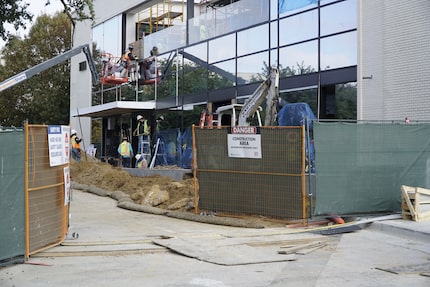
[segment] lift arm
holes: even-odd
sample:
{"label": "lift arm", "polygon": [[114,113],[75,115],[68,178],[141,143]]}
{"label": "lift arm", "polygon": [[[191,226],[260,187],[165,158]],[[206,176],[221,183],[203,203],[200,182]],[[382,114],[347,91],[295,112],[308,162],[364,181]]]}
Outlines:
{"label": "lift arm", "polygon": [[272,68],[271,72],[267,79],[262,83],[259,86],[251,96],[247,100],[243,106],[240,113],[238,117],[238,126],[248,126],[251,118],[257,110],[265,98],[266,100],[266,113],[264,126],[274,125],[275,120],[276,116],[276,110],[279,94],[279,72],[277,68]]}
{"label": "lift arm", "polygon": [[57,56],[39,64],[28,69],[0,83],[0,92],[12,87],[32,77],[37,74],[69,59],[74,56],[82,52],[85,54],[92,76],[94,82],[99,82],[99,76],[96,70],[95,64],[92,57],[88,43],[71,49]]}

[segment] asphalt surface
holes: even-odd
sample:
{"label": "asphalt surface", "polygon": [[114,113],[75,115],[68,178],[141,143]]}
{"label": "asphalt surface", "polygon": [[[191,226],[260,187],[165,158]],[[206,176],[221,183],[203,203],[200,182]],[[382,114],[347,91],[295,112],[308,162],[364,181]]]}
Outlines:
{"label": "asphalt surface", "polygon": [[[232,227],[190,221],[118,208],[116,200],[80,191],[74,191],[71,206],[70,231],[63,244],[31,256],[26,263],[0,268],[0,287],[49,286],[118,286],[217,287],[310,286],[430,286],[430,221],[418,222],[399,219],[378,221],[362,225],[362,229],[351,232],[342,232],[325,235],[306,229],[293,229],[285,227],[260,229]],[[292,247],[304,252],[286,255],[279,254],[280,249],[284,251]],[[299,247],[309,246],[310,242],[313,248],[304,249]]]}

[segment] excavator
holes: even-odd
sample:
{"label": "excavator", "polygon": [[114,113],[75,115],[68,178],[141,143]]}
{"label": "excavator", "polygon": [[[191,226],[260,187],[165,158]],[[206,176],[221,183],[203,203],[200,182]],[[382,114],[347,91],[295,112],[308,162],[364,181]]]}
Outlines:
{"label": "excavator", "polygon": [[41,63],[26,70],[5,80],[0,83],[0,92],[1,92],[29,79],[35,75],[54,66],[67,60],[81,53],[84,53],[86,57],[92,76],[94,82],[99,82],[99,76],[96,70],[95,64],[91,54],[89,45],[85,44],[71,49],[59,55]]}
{"label": "excavator", "polygon": [[264,124],[266,126],[271,126],[276,125],[277,110],[279,95],[279,70],[276,68],[272,68],[270,73],[266,80],[262,82],[250,97],[246,100],[244,104],[233,104],[222,106],[217,108],[214,115],[210,114],[205,111],[202,113],[200,121],[200,127],[208,126],[210,127],[216,124],[219,128],[226,122],[226,118],[230,119],[230,126],[250,126],[255,118],[258,126],[262,126],[261,114],[262,110],[261,105],[265,99],[266,101],[266,110]]}

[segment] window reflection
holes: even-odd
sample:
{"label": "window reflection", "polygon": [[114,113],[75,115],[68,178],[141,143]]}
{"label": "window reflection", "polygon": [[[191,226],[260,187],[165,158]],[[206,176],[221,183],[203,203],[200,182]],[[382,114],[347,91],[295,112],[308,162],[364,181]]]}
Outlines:
{"label": "window reflection", "polygon": [[261,25],[253,28],[242,31],[237,34],[237,52],[239,56],[255,52],[264,50],[268,48],[269,36],[268,26],[267,24]]}
{"label": "window reflection", "polygon": [[235,61],[233,60],[223,62],[212,65],[209,66],[209,78],[208,89],[212,90],[217,88],[230,87],[234,85],[236,80],[235,73]]}
{"label": "window reflection", "polygon": [[220,38],[209,41],[209,63],[212,63],[235,57],[235,34],[231,34]]}
{"label": "window reflection", "polygon": [[317,40],[297,45],[287,47],[280,49],[279,56],[281,71],[282,76],[288,76],[305,74],[314,72],[318,70],[318,44]]}
{"label": "window reflection", "polygon": [[249,56],[238,58],[237,63],[237,76],[243,79],[248,83],[257,82],[265,79],[269,71],[270,67],[268,67],[268,52],[267,51],[260,53]]}
{"label": "window reflection", "polygon": [[290,44],[314,38],[318,37],[318,14],[317,10],[312,10],[312,11],[302,14],[297,15],[280,20],[280,24],[279,41],[281,46]]}
{"label": "window reflection", "polygon": [[321,36],[348,30],[357,28],[357,5],[356,0],[351,0],[324,7],[321,8]]}
{"label": "window reflection", "polygon": [[184,49],[184,54],[187,59],[187,55],[191,55],[192,57],[200,60],[203,62],[207,63],[207,42],[200,44],[188,47]]}
{"label": "window reflection", "polygon": [[352,32],[321,39],[321,70],[325,70],[357,65],[357,35],[356,31]]}
{"label": "window reflection", "polygon": [[115,56],[119,56],[122,54],[121,47],[121,32],[122,28],[121,19],[119,15],[93,28],[93,41],[96,45],[97,49],[103,52],[107,52],[112,54]]}

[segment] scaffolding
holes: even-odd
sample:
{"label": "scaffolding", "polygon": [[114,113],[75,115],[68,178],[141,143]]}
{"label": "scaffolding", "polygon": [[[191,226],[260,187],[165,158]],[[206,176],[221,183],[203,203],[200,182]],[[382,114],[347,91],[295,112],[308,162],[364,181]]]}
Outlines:
{"label": "scaffolding", "polygon": [[[178,19],[182,22],[184,21],[184,10],[185,0],[180,1],[170,0],[164,0],[138,13],[138,23],[137,25],[138,39],[143,39],[144,36],[161,30],[166,28],[172,26],[174,21]],[[181,4],[177,4],[178,1]]]}

